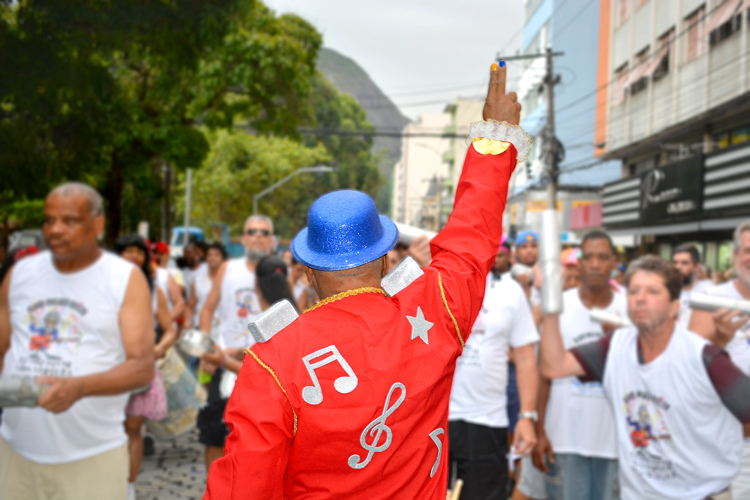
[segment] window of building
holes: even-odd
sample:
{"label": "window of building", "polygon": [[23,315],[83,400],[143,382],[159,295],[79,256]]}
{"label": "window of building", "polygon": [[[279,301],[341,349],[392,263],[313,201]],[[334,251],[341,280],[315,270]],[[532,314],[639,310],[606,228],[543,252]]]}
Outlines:
{"label": "window of building", "polygon": [[716,4],[710,14],[710,18],[705,30],[709,35],[709,42],[710,46],[715,46],[741,30],[742,12],[738,11],[740,7],[740,0],[725,0]]}
{"label": "window of building", "polygon": [[648,74],[646,74],[649,67],[648,47],[636,56],[636,64],[629,77],[629,92],[632,94],[636,94],[646,88],[648,83]]}
{"label": "window of building", "polygon": [[691,62],[705,53],[705,35],[704,31],[705,19],[705,6],[702,6],[684,19],[686,32],[686,53],[685,62]]}
{"label": "window of building", "polygon": [[657,81],[665,76],[669,73],[672,62],[671,57],[674,52],[673,49],[675,41],[675,31],[673,27],[665,34],[659,38],[657,43],[658,49],[651,61],[649,68],[647,71],[647,76],[651,76],[653,81]]}
{"label": "window of building", "polygon": [[626,84],[627,86],[629,72],[627,63],[626,63],[616,70],[614,76],[615,84],[613,97],[614,105],[617,106],[623,104],[625,100]]}
{"label": "window of building", "polygon": [[629,175],[632,176],[638,175],[649,170],[656,168],[658,164],[658,156],[646,158],[637,162],[632,163],[628,165]]}
{"label": "window of building", "polygon": [[617,26],[621,25],[626,22],[630,15],[632,11],[632,2],[635,0],[617,0],[618,4],[618,19]]}

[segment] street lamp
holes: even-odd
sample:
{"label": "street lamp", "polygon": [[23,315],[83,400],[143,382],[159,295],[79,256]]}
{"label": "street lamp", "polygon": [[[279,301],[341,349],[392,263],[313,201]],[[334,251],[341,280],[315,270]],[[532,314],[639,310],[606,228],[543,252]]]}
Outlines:
{"label": "street lamp", "polygon": [[264,190],[258,193],[253,196],[253,214],[257,215],[258,200],[285,183],[295,176],[302,173],[322,173],[331,172],[335,170],[333,167],[318,165],[319,166],[305,167],[301,168],[289,175],[273,184]]}

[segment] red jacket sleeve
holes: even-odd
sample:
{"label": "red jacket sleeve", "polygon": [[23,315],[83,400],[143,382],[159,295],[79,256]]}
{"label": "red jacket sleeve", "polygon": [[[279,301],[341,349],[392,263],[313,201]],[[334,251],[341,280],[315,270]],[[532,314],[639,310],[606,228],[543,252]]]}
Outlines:
{"label": "red jacket sleeve", "polygon": [[502,219],[507,199],[509,181],[516,164],[517,152],[512,143],[505,152],[495,155],[490,154],[484,155],[477,152],[472,144],[468,150],[460,179],[456,191],[453,211],[446,226],[431,242],[432,262],[431,266],[440,272],[445,296],[449,307],[458,324],[464,343],[482,305],[486,278],[492,267],[502,237]]}
{"label": "red jacket sleeve", "polygon": [[225,455],[212,465],[208,478],[204,500],[251,499],[284,500],[283,481],[293,438],[295,421],[292,408],[271,367],[247,354],[225,413],[225,420],[230,430],[225,446]]}

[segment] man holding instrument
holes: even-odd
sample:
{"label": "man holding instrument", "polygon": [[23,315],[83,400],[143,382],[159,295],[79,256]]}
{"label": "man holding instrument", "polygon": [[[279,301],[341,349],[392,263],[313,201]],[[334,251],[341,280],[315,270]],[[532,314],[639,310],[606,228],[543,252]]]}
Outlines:
{"label": "man holding instrument", "polygon": [[52,190],[45,201],[43,231],[48,250],[19,261],[6,276],[0,290],[0,372],[4,377],[27,376],[49,385],[34,408],[13,407],[4,409],[0,436],[0,498],[10,500],[58,499],[126,499],[128,466],[127,438],[123,425],[129,391],[147,386],[154,375],[154,326],[149,289],[144,275],[130,263],[98,247],[97,239],[104,229],[102,198],[91,186],[75,182],[63,184]]}
{"label": "man holding instrument", "polygon": [[[690,329],[712,341],[725,347],[732,360],[744,374],[750,376],[750,322],[747,317],[730,310],[722,309],[712,313],[695,309],[691,317]],[[733,257],[737,278],[726,283],[709,288],[705,293],[712,295],[750,301],[750,220],[746,220],[737,227],[734,233]],[[750,424],[744,427],[744,444],[741,470],[732,485],[733,493],[737,499],[750,498]],[[729,339],[728,343],[721,339]]]}
{"label": "man holding instrument", "polygon": [[291,245],[296,258],[308,267],[306,275],[322,300],[266,342],[255,345],[249,352],[226,410],[226,420],[231,430],[224,455],[209,472],[207,499],[260,498],[271,500],[300,498],[445,499],[448,479],[447,434],[449,394],[456,361],[482,304],[486,278],[492,266],[502,233],[502,214],[506,202],[509,179],[518,159],[526,159],[530,139],[517,125],[521,111],[515,93],[505,94],[505,63],[493,64],[483,121],[472,125],[467,156],[457,190],[454,210],[444,230],[431,241],[433,261],[391,297],[379,285],[388,271],[386,252],[394,246],[399,234],[392,221],[378,214],[373,200],[358,191],[337,191],[319,198],[310,209],[309,226],[300,232]]}
{"label": "man holding instrument", "polygon": [[549,378],[576,376],[582,381],[601,381],[612,409],[617,440],[621,493],[622,499],[665,500],[731,500],[730,483],[739,470],[742,451],[741,424],[750,422],[750,379],[737,368],[722,349],[677,323],[682,276],[672,264],[659,257],[648,255],[630,263],[625,277],[629,318],[636,327],[618,329],[613,335],[566,350],[560,332],[559,318],[551,314],[544,317],[541,345],[542,373]]}

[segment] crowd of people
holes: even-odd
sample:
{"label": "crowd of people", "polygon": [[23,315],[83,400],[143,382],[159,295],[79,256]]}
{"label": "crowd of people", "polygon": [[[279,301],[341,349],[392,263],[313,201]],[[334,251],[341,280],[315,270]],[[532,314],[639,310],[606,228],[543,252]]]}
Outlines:
{"label": "crowd of people", "polygon": [[[505,67],[493,65],[484,122],[474,123],[452,217],[438,236],[398,244],[398,230],[365,193],[345,190],[326,194],[311,206],[307,226],[282,253],[277,247],[271,218],[251,215],[243,226],[244,257],[229,259],[221,243],[190,243],[176,260],[166,244],[125,233],[107,251],[98,244],[104,228],[103,198],[84,183],[68,182],[51,190],[45,202],[43,227],[47,249],[26,248],[10,253],[3,264],[0,292],[0,375],[32,378],[43,388],[35,407],[6,407],[0,417],[0,499],[131,499],[144,452],[154,445],[143,430],[172,411],[160,364],[167,356],[181,356],[207,396],[195,420],[205,452],[207,499],[246,498],[442,499],[446,496],[468,500],[748,499],[750,494],[750,317],[735,310],[691,310],[691,291],[750,301],[750,220],[739,225],[734,234],[734,275],[709,273],[694,245],[677,245],[670,261],[648,254],[625,264],[607,232],[594,230],[560,255],[563,288],[561,313],[548,312],[542,301],[545,277],[539,262],[539,236],[523,230],[510,239],[501,233],[509,176],[528,150],[528,139],[517,126],[520,108],[514,93],[505,94]],[[301,315],[256,342],[247,327],[284,299]],[[214,341],[199,359],[175,353],[179,336],[195,328]],[[594,309],[616,320],[597,321]]]}

